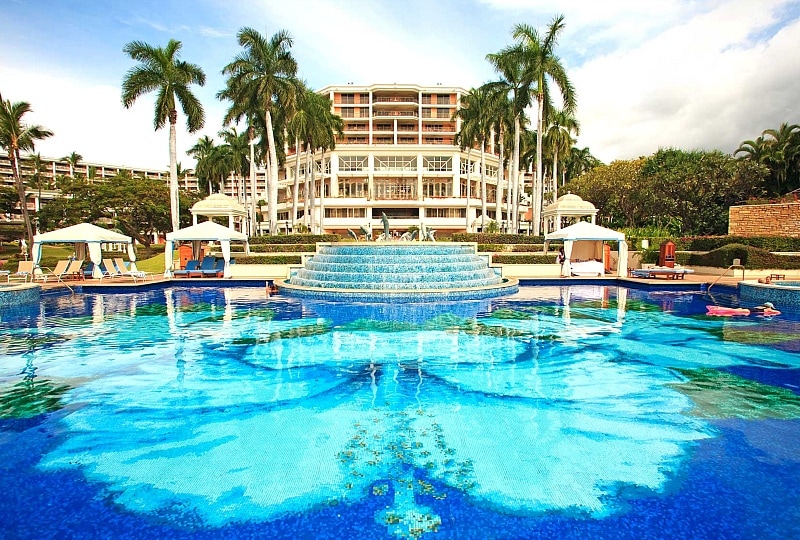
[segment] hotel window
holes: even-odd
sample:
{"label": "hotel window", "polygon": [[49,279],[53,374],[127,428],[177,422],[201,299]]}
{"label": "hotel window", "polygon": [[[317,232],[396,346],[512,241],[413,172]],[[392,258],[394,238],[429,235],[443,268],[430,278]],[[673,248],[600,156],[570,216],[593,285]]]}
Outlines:
{"label": "hotel window", "polygon": [[432,112],[431,114],[432,109],[428,108],[423,108],[422,111],[422,118],[431,118],[432,116]]}
{"label": "hotel window", "polygon": [[375,179],[375,187],[376,199],[383,200],[412,200],[416,199],[416,179],[389,178],[387,179]]}
{"label": "hotel window", "polygon": [[429,171],[452,171],[452,158],[445,156],[433,156],[431,157],[423,157],[423,167]]}
{"label": "hotel window", "polygon": [[430,104],[432,103],[432,99],[430,94],[423,94],[422,99],[422,104]]}
{"label": "hotel window", "polygon": [[435,198],[452,197],[452,181],[448,179],[435,179],[423,178],[423,196],[426,197]]}
{"label": "hotel window", "polygon": [[460,166],[460,172],[463,176],[464,175],[468,174],[469,172],[474,172],[475,167],[473,166],[470,171],[469,162],[465,161],[461,161]]}
{"label": "hotel window", "polygon": [[351,118],[355,117],[354,110],[351,108],[344,108],[340,109],[341,113],[340,114],[342,118]]}
{"label": "hotel window", "polygon": [[340,156],[339,160],[339,172],[355,172],[367,170],[367,156]]}
{"label": "hotel window", "polygon": [[359,115],[361,118],[365,118],[369,117],[369,108],[363,107],[361,108],[359,108]]}
{"label": "hotel window", "polygon": [[341,97],[341,103],[346,104],[354,104],[354,94],[353,94],[347,93],[349,94],[342,94]]}
{"label": "hotel window", "polygon": [[426,218],[466,218],[466,209],[462,208],[426,208],[425,211]]}
{"label": "hotel window", "polygon": [[485,175],[489,177],[496,178],[498,174],[498,168],[493,166],[487,165],[485,169]]}
{"label": "hotel window", "polygon": [[363,208],[325,208],[325,218],[366,218],[366,210]]}
{"label": "hotel window", "polygon": [[450,96],[448,95],[437,95],[437,104],[440,105],[449,105],[450,103]]}
{"label": "hotel window", "polygon": [[339,197],[344,198],[365,198],[368,190],[368,183],[366,179],[339,179]]}
{"label": "hotel window", "polygon": [[367,93],[361,93],[360,96],[359,103],[365,104],[363,103],[369,103],[369,94]]}
{"label": "hotel window", "polygon": [[416,171],[416,157],[394,156],[375,156],[375,171]]}

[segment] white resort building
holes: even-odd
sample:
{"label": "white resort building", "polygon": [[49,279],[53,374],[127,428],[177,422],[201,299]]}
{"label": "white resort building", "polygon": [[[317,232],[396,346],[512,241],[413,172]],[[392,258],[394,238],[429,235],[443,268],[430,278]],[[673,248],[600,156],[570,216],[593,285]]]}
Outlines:
{"label": "white resort building", "polygon": [[[308,156],[302,148],[299,156],[293,148],[288,148],[279,189],[278,221],[282,230],[293,230],[301,223],[314,232],[333,232],[346,235],[348,229],[358,232],[361,227],[381,228],[383,213],[387,216],[392,230],[401,233],[413,226],[423,225],[444,233],[480,231],[482,222],[481,179],[481,154],[479,149],[461,150],[455,139],[461,122],[453,119],[461,97],[467,91],[463,88],[406,84],[380,84],[363,86],[349,85],[324,87],[318,92],[330,98],[334,113],[343,118],[344,134],[324,157],[317,150],[311,169],[314,179],[313,205],[306,212],[305,177]],[[498,182],[498,149],[493,136],[488,142],[484,156],[487,206],[485,221],[494,220],[503,228],[506,206],[497,204],[507,195],[508,179]],[[297,205],[292,199],[295,174],[299,175],[299,191]],[[521,206],[519,215],[523,217],[528,206]]]}

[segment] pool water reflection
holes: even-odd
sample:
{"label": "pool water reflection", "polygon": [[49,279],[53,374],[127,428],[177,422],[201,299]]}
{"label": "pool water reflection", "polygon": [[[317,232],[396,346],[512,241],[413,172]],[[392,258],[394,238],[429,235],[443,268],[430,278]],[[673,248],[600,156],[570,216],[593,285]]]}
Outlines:
{"label": "pool water reflection", "polygon": [[[704,316],[706,300],[695,294],[639,291],[607,286],[523,287],[513,297],[435,305],[342,304],[274,296],[255,288],[171,288],[143,293],[50,297],[34,309],[1,318],[0,488],[13,495],[0,503],[8,537],[45,538],[59,530],[71,538],[143,537],[384,538],[545,538],[792,537],[800,520],[796,479],[800,470],[800,323],[789,314],[776,318],[722,319]],[[31,521],[31,510],[48,507]]]}

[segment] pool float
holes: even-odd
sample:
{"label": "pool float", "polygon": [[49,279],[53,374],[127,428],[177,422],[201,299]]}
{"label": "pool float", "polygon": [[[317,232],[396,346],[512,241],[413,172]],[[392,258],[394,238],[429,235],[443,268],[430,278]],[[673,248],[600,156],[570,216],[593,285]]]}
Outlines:
{"label": "pool float", "polygon": [[722,306],[712,305],[707,305],[707,315],[716,316],[746,316],[751,314],[750,310],[746,308],[734,308]]}
{"label": "pool float", "polygon": [[747,308],[736,308],[713,305],[707,305],[707,315],[714,316],[747,316],[751,314],[766,316],[772,316],[779,315],[782,313],[777,310],[769,308],[762,308],[751,310]]}

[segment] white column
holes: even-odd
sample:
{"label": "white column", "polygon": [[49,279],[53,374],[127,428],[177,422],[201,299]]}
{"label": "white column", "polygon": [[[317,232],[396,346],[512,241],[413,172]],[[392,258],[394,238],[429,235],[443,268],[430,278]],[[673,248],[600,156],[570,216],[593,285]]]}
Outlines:
{"label": "white column", "polygon": [[452,196],[455,198],[461,198],[460,189],[460,165],[461,161],[460,156],[460,152],[455,152],[453,155],[453,181]]}
{"label": "white column", "polygon": [[424,161],[421,152],[417,157],[417,200],[422,202],[423,198],[423,165]]}

